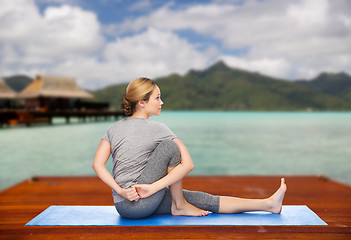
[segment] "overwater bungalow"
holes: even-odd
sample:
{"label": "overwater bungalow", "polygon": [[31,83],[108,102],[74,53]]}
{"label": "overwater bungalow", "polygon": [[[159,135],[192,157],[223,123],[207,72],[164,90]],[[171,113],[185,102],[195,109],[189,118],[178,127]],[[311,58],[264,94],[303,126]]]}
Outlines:
{"label": "overwater bungalow", "polygon": [[0,126],[7,125],[27,124],[28,126],[34,123],[52,123],[52,119],[56,117],[64,117],[69,124],[71,117],[76,117],[84,121],[88,118],[93,118],[97,121],[100,117],[107,119],[112,116],[116,118],[124,114],[122,111],[117,111],[109,109],[109,103],[105,102],[98,102],[93,100],[94,96],[77,85],[75,78],[69,77],[64,77],[37,75],[36,79],[22,91],[17,94],[8,87],[3,80],[0,86],[0,100],[4,101],[3,105],[10,104],[1,99],[13,99],[18,102],[21,102],[21,108],[11,109],[2,108],[0,111]]}
{"label": "overwater bungalow", "polygon": [[15,107],[16,104],[15,103],[17,95],[17,93],[9,87],[3,79],[0,79],[0,109],[9,109]]}
{"label": "overwater bungalow", "polygon": [[[93,99],[93,95],[84,90],[77,85],[75,78],[69,77],[46,76],[42,75],[37,75],[36,79],[21,92],[18,95],[19,98],[25,99],[25,108],[31,110],[39,110],[43,111],[54,110],[79,109],[89,107],[91,108],[94,104],[91,102],[84,104],[84,100],[89,99]],[[101,105],[101,104],[95,107],[108,107],[108,104]]]}

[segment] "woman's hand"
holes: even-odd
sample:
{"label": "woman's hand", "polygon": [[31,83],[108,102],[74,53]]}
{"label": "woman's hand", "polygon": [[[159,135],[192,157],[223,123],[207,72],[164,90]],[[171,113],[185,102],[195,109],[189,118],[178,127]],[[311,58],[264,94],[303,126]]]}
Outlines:
{"label": "woman's hand", "polygon": [[118,194],[124,198],[130,201],[137,201],[141,198],[136,190],[136,188],[132,187],[128,189],[121,188],[121,189]]}
{"label": "woman's hand", "polygon": [[131,186],[136,189],[137,192],[140,197],[141,198],[145,198],[150,196],[155,193],[154,189],[151,184],[138,184]]}

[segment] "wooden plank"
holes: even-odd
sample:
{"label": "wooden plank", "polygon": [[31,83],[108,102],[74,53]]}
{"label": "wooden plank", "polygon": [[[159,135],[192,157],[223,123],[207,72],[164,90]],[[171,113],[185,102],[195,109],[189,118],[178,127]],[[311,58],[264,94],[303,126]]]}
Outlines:
{"label": "wooden plank", "polygon": [[25,124],[29,127],[31,124],[42,123],[47,123],[52,124],[52,119],[58,117],[62,117],[66,119],[66,123],[69,123],[71,117],[76,117],[84,120],[87,118],[93,118],[94,116],[96,122],[100,117],[106,120],[110,117],[114,117],[116,119],[124,115],[123,110],[75,110],[65,109],[67,110],[47,111],[21,110],[0,110],[0,127],[3,125],[10,125]]}
{"label": "wooden plank", "polygon": [[[286,178],[288,189],[284,202],[285,205],[306,205],[319,215],[323,220],[327,222],[329,226],[205,226],[139,227],[44,227],[37,226],[27,227],[23,225],[51,205],[113,205],[111,190],[96,177],[36,177],[0,192],[0,239],[109,239],[214,239],[218,238],[267,239],[351,239],[351,187],[346,185],[323,178],[312,176],[291,176]],[[185,178],[183,184],[185,189],[204,191],[218,195],[226,195],[250,198],[261,198],[270,196],[279,186],[279,177],[243,176],[198,176]]]}

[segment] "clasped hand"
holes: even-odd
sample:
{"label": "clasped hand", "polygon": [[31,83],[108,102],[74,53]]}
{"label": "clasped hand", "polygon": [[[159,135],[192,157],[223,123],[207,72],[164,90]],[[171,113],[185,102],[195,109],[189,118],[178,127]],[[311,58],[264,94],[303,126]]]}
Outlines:
{"label": "clasped hand", "polygon": [[137,192],[140,197],[141,198],[145,198],[151,196],[154,192],[154,191],[151,184],[135,184],[137,185],[133,185],[132,188],[135,188]]}
{"label": "clasped hand", "polygon": [[124,188],[123,187],[119,193],[119,195],[126,199],[130,201],[137,201],[141,198],[140,197],[135,188],[133,187],[126,189]]}
{"label": "clasped hand", "polygon": [[122,189],[122,191],[120,195],[130,201],[137,201],[141,198],[145,198],[148,197],[154,193],[153,189],[151,185],[152,184],[135,184],[137,185],[133,185],[131,188],[127,189]]}

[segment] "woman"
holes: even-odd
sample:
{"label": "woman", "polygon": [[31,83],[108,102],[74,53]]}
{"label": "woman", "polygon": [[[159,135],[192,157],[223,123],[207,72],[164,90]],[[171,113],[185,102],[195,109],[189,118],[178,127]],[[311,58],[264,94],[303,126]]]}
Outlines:
{"label": "woman", "polygon": [[[182,190],[182,180],[194,167],[189,153],[184,145],[174,134],[171,130],[161,123],[149,120],[149,116],[160,115],[162,104],[160,90],[153,80],[146,78],[140,78],[131,82],[126,89],[126,94],[123,99],[122,108],[128,117],[121,120],[112,125],[103,136],[98,148],[94,159],[93,168],[100,179],[112,188],[113,196],[116,209],[122,217],[131,218],[143,218],[155,213],[168,213],[173,215],[200,216],[208,215],[210,211],[216,213],[236,213],[260,210],[275,213],[280,213],[285,192],[287,188],[284,180],[282,177],[280,187],[272,196],[266,199],[246,199],[222,196],[215,196],[206,193]],[[105,165],[111,153],[113,157],[113,177],[106,168]]]}

